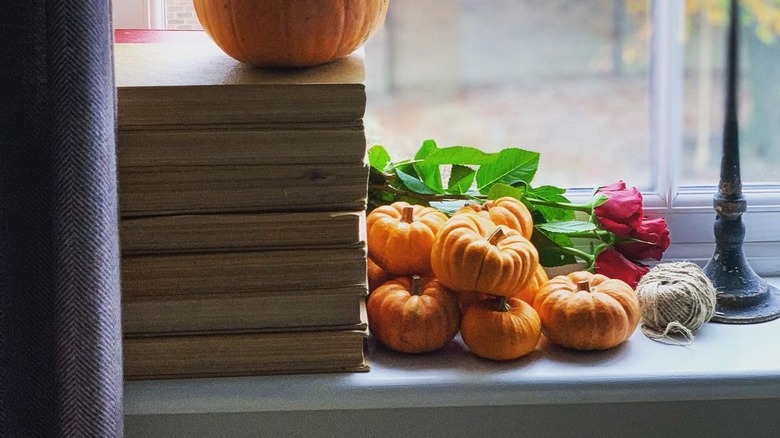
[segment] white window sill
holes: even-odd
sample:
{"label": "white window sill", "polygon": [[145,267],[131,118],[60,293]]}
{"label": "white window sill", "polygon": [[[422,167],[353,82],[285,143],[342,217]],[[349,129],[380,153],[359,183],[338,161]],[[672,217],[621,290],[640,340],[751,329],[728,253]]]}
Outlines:
{"label": "white window sill", "polygon": [[[780,320],[756,325],[728,325],[709,323],[699,330],[694,345],[687,347],[671,346],[648,340],[639,330],[622,346],[611,351],[594,353],[572,352],[543,344],[526,358],[507,363],[500,363],[478,359],[466,351],[459,339],[445,351],[423,356],[397,354],[372,345],[369,351],[370,373],[302,375],[209,379],[140,381],[125,383],[125,415],[190,414],[430,407],[452,407],[680,401],[693,400],[780,399]],[[780,287],[780,279],[772,279],[770,283]]]}

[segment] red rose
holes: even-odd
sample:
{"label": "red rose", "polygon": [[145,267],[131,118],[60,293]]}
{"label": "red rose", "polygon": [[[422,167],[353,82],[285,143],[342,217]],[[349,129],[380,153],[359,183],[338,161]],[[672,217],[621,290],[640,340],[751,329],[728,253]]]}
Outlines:
{"label": "red rose", "polygon": [[596,193],[605,195],[609,198],[601,205],[594,208],[593,213],[597,219],[602,229],[612,232],[620,236],[629,236],[631,232],[639,228],[643,217],[642,202],[642,195],[635,187],[627,188],[624,182],[620,182],[599,188]]}
{"label": "red rose", "polygon": [[628,284],[635,289],[639,281],[650,269],[646,266],[635,263],[627,259],[619,252],[611,247],[598,254],[595,261],[595,272],[606,276],[610,278],[622,280]]}
{"label": "red rose", "polygon": [[666,221],[662,218],[644,219],[639,227],[630,234],[631,239],[639,240],[642,242],[628,242],[616,244],[616,249],[625,256],[632,260],[637,260],[654,259],[660,261],[664,252],[670,246],[670,241],[669,230]]}

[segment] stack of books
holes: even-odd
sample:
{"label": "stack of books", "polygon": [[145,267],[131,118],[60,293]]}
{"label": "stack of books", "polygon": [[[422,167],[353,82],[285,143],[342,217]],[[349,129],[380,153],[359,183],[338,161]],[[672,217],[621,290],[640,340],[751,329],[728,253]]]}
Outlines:
{"label": "stack of books", "polygon": [[115,57],[118,106],[118,149],[124,363],[126,379],[364,371],[368,369],[364,354],[366,327],[363,305],[367,291],[365,243],[361,226],[366,204],[365,136],[362,121],[365,108],[364,69],[362,53],[314,68],[263,70],[240,64],[221,52],[202,31],[116,31]]}

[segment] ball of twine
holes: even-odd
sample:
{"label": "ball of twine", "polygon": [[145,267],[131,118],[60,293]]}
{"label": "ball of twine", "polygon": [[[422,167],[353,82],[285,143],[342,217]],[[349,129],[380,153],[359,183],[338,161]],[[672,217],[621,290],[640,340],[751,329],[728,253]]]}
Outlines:
{"label": "ball of twine", "polygon": [[[652,268],[638,283],[636,291],[641,311],[642,332],[649,338],[657,341],[680,345],[690,345],[694,339],[693,333],[713,317],[716,307],[716,291],[712,283],[699,266],[690,262],[661,263]],[[671,335],[679,335],[683,340],[679,340]]]}

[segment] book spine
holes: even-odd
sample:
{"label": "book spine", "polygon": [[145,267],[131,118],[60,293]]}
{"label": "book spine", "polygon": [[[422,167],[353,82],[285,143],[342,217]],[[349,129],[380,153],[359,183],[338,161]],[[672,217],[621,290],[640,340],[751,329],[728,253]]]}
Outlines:
{"label": "book spine", "polygon": [[361,212],[304,212],[300,213],[235,214],[180,215],[126,218],[120,220],[120,238],[123,255],[223,251],[283,249],[329,247],[358,247],[361,241],[360,228]]}
{"label": "book spine", "polygon": [[265,123],[306,123],[355,121],[364,118],[366,99],[365,87],[361,82],[352,84],[258,85],[173,86],[119,87],[117,92],[118,100],[118,127],[179,125],[228,124],[235,125]]}
{"label": "book spine", "polygon": [[180,166],[123,168],[119,170],[120,210],[123,217],[161,214],[223,212],[335,210],[364,210],[367,192],[368,167],[362,163],[335,165],[269,165],[247,166]]}
{"label": "book spine", "polygon": [[291,250],[251,252],[238,252],[166,255],[122,256],[122,274],[123,300],[137,299],[141,297],[250,292],[323,289],[366,285],[366,249],[362,248]]}
{"label": "book spine", "polygon": [[364,353],[365,331],[351,330],[347,331],[295,332],[292,337],[289,333],[230,334],[127,338],[123,339],[123,355],[124,377],[128,380],[162,378],[187,378],[298,373],[367,371]]}
{"label": "book spine", "polygon": [[165,297],[161,299],[146,299],[124,300],[122,304],[122,325],[124,336],[171,334],[176,333],[211,332],[272,331],[297,329],[320,330],[351,327],[355,328],[361,324],[361,303],[367,292],[366,288],[357,286],[349,288],[301,291],[278,295],[249,293],[241,294],[219,294]]}
{"label": "book spine", "polygon": [[351,127],[328,129],[323,128],[307,129],[240,128],[219,126],[209,127],[176,127],[179,129],[119,129],[118,134],[118,167],[123,168],[154,166],[183,166],[296,164],[357,163],[363,161],[366,153],[366,137],[361,125]]}

